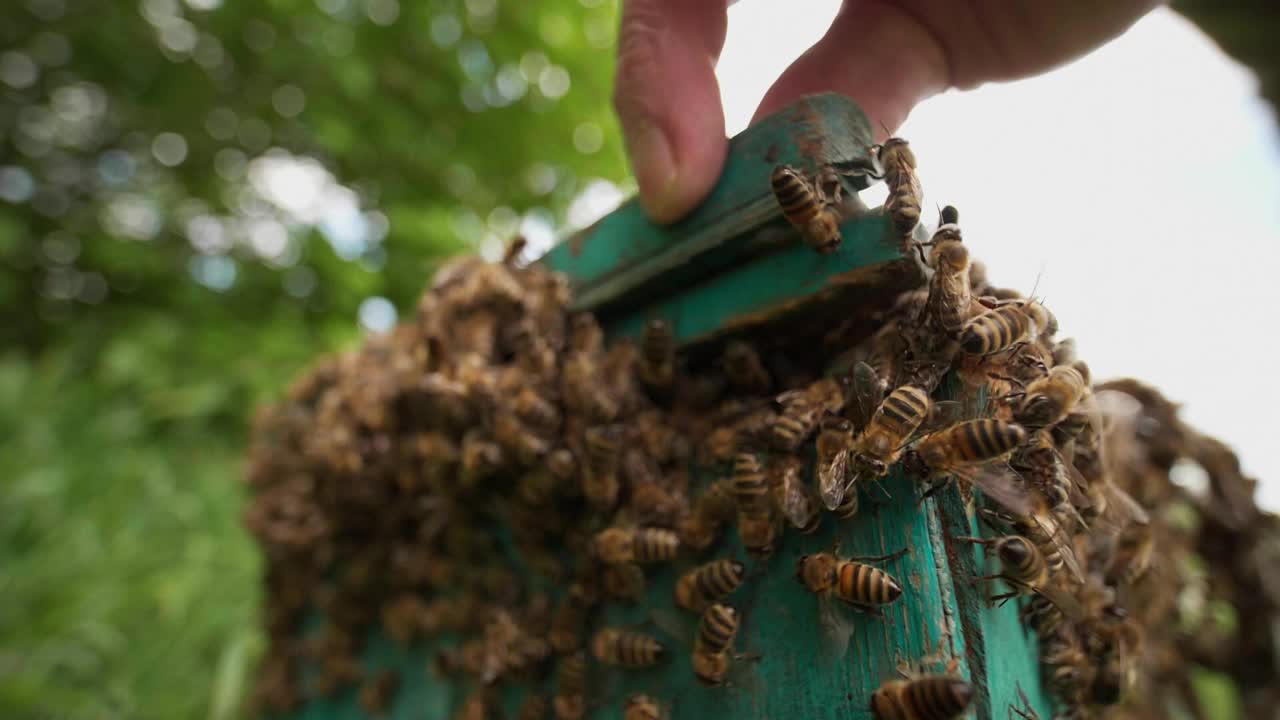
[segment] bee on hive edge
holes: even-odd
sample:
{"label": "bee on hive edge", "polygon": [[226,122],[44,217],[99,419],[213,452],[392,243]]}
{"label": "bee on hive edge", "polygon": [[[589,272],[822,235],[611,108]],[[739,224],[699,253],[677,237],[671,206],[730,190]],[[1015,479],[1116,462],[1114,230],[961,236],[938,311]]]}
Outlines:
{"label": "bee on hive edge", "polygon": [[960,347],[966,353],[973,355],[989,355],[1009,349],[1019,344],[1033,342],[1046,333],[1053,323],[1052,315],[1042,304],[1033,300],[1017,300],[996,307],[969,320],[960,332]]}
{"label": "bee on hive edge", "polygon": [[656,665],[664,659],[666,650],[663,645],[651,635],[614,628],[602,628],[596,632],[591,641],[591,653],[599,662],[609,665],[638,668]]}
{"label": "bee on hive edge", "polygon": [[839,215],[835,207],[840,200],[841,182],[832,166],[824,166],[815,176],[812,181],[793,168],[785,165],[777,165],[770,175],[771,189],[788,222],[796,229],[807,244],[819,253],[826,254],[836,251],[842,241],[839,226]]}
{"label": "bee on hive edge", "polygon": [[739,534],[747,552],[756,557],[767,557],[774,549],[778,529],[773,517],[766,475],[758,457],[753,452],[739,452],[735,458],[733,485],[737,509],[737,521]]}
{"label": "bee on hive edge", "polygon": [[638,563],[643,564],[651,564],[671,561],[679,551],[679,537],[675,532],[661,528],[634,528],[614,526],[601,531],[594,537],[594,547],[596,556],[606,563],[613,564]]}
{"label": "bee on hive edge", "polygon": [[1038,594],[1053,602],[1057,608],[1072,618],[1081,617],[1082,611],[1074,596],[1059,590],[1054,584],[1048,563],[1038,547],[1027,538],[1015,535],[992,539],[959,536],[958,540],[994,547],[995,554],[1001,563],[1001,573],[975,577],[975,581],[1001,579],[1013,586],[1011,591],[990,597],[989,601],[1003,603],[1009,599],[1023,595]]}
{"label": "bee on hive edge", "polygon": [[920,220],[923,194],[919,180],[916,174],[917,161],[906,140],[891,136],[881,144],[873,147],[881,172],[890,193],[883,207],[890,219],[895,234],[905,240],[909,238]]}
{"label": "bee on hive edge", "polygon": [[872,712],[878,720],[948,720],[959,717],[971,704],[974,696],[974,688],[962,678],[946,675],[926,675],[918,677],[887,682],[881,685],[872,695],[870,706]]}
{"label": "bee on hive edge", "polygon": [[745,576],[745,566],[742,562],[728,558],[722,558],[697,567],[683,574],[677,581],[674,592],[676,606],[695,612],[703,612],[708,605],[725,597],[741,586]]}
{"label": "bee on hive edge", "polygon": [[989,497],[1017,514],[1025,514],[1031,511],[1031,497],[1013,471],[1004,466],[1004,472],[988,464],[1006,457],[1027,439],[1027,431],[1020,426],[991,418],[982,418],[958,423],[922,438],[911,446],[904,463],[908,471],[932,484],[923,497],[931,496],[947,483],[938,484],[939,479],[960,480],[978,487]]}
{"label": "bee on hive edge", "polygon": [[703,612],[695,642],[692,658],[692,662],[695,675],[702,684],[710,686],[722,685],[725,681],[728,671],[732,644],[740,625],[740,616],[735,608],[717,603],[711,605]]}

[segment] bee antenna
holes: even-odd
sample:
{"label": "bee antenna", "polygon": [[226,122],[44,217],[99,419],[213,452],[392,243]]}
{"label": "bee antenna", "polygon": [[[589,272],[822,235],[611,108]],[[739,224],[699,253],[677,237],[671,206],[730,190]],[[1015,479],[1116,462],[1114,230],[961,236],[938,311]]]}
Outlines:
{"label": "bee antenna", "polygon": [[1028,299],[1034,299],[1035,293],[1038,288],[1039,283],[1043,275],[1044,271],[1044,264],[1042,263],[1040,269],[1037,274],[1033,287],[1029,295],[1028,294]]}

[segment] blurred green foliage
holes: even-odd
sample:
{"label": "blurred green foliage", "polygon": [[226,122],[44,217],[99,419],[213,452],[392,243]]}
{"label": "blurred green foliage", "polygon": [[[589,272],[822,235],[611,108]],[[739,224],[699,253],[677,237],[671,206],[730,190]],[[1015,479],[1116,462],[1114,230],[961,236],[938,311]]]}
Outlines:
{"label": "blurred green foliage", "polygon": [[0,459],[0,715],[7,717],[221,718],[239,716],[261,638],[257,624],[259,557],[241,525],[241,454],[253,406],[275,395],[312,358],[358,339],[357,311],[368,298],[386,298],[405,315],[441,257],[461,251],[492,250],[520,229],[543,238],[564,225],[568,206],[596,178],[617,181],[625,169],[608,103],[616,4],[608,0],[271,0],[239,4],[220,0],[13,0],[0,7]]}

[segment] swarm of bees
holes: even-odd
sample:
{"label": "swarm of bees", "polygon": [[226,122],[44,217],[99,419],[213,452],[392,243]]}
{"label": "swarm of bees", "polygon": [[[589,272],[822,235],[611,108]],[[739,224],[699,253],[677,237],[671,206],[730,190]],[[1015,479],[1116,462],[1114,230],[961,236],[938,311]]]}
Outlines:
{"label": "swarm of bees", "polygon": [[[750,619],[735,596],[793,534],[811,534],[825,523],[857,523],[890,472],[914,478],[919,501],[953,487],[989,533],[951,538],[980,548],[999,571],[960,580],[983,584],[992,603],[1014,603],[1027,631],[1039,637],[1041,676],[1062,718],[1148,717],[1171,701],[1198,713],[1190,676],[1199,667],[1235,677],[1247,707],[1272,708],[1279,701],[1275,646],[1266,633],[1242,632],[1205,608],[1236,608],[1238,622],[1280,618],[1280,525],[1252,503],[1253,486],[1227,447],[1184,426],[1171,402],[1135,380],[1096,383],[1044,303],[991,285],[961,239],[958,212],[948,206],[928,242],[914,241],[922,205],[915,158],[904,141],[892,138],[877,149],[892,232],[916,248],[929,271],[927,286],[901,295],[871,335],[826,353],[813,365],[778,361],[744,336],[723,341],[715,361],[698,367],[681,356],[670,324],[654,317],[638,340],[609,343],[593,316],[568,312],[569,286],[561,275],[515,262],[519,244],[502,263],[460,259],[439,270],[413,321],[353,351],[322,361],[258,417],[247,477],[254,497],[245,519],[265,549],[269,652],[259,673],[258,698],[265,707],[288,710],[315,696],[357,686],[366,712],[383,715],[410,678],[367,673],[356,660],[373,626],[399,644],[443,643],[429,671],[472,690],[454,710],[459,718],[497,718],[502,687],[530,686],[518,717],[580,720],[603,706],[629,720],[659,720],[672,711],[658,692],[611,698],[601,677],[667,663],[686,651],[697,682],[729,689],[752,657],[737,650]],[[902,597],[906,584],[883,567],[907,550],[872,559],[846,556],[838,548],[802,556],[788,579],[816,597],[830,651],[842,656],[850,642],[847,609],[876,617]],[[889,678],[862,702],[879,720],[943,720],[965,714],[978,692],[953,669]],[[783,210],[809,244],[824,254],[838,245],[839,178],[823,169],[812,179],[783,165],[770,178]],[[682,637],[606,623],[601,611],[609,604],[644,601],[655,572],[678,571],[670,604],[697,620]],[[1208,491],[1196,493],[1174,481],[1191,466],[1208,477]],[[724,537],[737,534],[745,557],[721,549]],[[320,631],[304,636],[301,624],[318,610]],[[1009,716],[1035,717],[1026,702]]]}

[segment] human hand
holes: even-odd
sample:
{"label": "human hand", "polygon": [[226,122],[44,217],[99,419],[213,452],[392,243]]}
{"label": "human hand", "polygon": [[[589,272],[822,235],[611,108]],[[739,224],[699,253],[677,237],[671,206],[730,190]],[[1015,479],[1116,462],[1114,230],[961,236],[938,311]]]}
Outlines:
{"label": "human hand", "polygon": [[[833,91],[852,97],[868,115],[873,127],[897,128],[918,101],[949,88],[969,89],[987,81],[1012,80],[1042,72],[1088,52],[1116,36],[1161,2],[1150,0],[846,0],[826,34],[783,73],[764,98],[752,122],[808,94]],[[726,38],[727,0],[624,0],[614,97],[644,210],[657,222],[674,222],[694,208],[707,194],[719,176],[727,147],[724,116],[714,68]]]}

